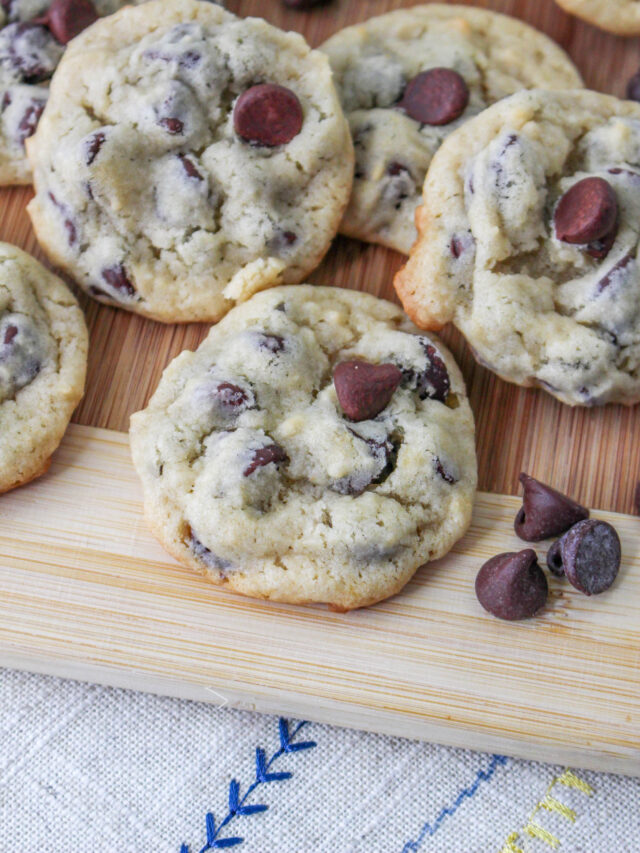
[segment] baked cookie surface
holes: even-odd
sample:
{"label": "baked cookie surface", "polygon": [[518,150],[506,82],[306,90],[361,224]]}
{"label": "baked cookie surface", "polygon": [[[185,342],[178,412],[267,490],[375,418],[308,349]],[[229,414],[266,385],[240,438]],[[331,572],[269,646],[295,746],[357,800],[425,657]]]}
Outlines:
{"label": "baked cookie surface", "polygon": [[350,192],[354,159],[349,132],[324,54],[310,49],[300,35],[283,32],[256,18],[239,19],[215,5],[194,0],[155,0],[140,7],[129,7],[93,26],[72,42],[57,70],[46,110],[27,149],[34,168],[36,196],[28,207],[38,238],[50,257],[96,298],[163,321],[214,321],[257,291],[282,283],[296,283],[318,264],[333,239]]}
{"label": "baked cookie surface", "polygon": [[37,477],[47,469],[50,456],[59,444],[72,414],[83,393],[87,359],[88,337],[83,315],[74,297],[64,283],[30,256],[13,246],[0,242],[0,436],[0,493]]}
{"label": "baked cookie surface", "polygon": [[605,30],[624,36],[631,36],[640,34],[640,0],[556,0],[559,6],[579,17]]}
{"label": "baked cookie surface", "polygon": [[640,105],[581,90],[565,93],[523,92],[497,104],[459,130],[439,150],[424,186],[424,203],[418,214],[420,236],[409,261],[394,282],[405,309],[419,326],[435,330],[451,320],[463,333],[480,361],[505,379],[523,385],[539,385],[565,403],[583,405],[617,402],[631,404],[640,400],[640,268],[637,261],[640,231]]}
{"label": "baked cookie surface", "polygon": [[371,604],[399,591],[422,564],[445,554],[469,525],[476,481],[473,419],[462,378],[453,358],[433,336],[421,335],[396,306],[363,293],[338,288],[301,286],[277,288],[257,295],[224,318],[195,352],[184,352],[168,366],[147,408],[132,416],[130,437],[134,462],[143,484],[146,516],[157,539],[181,562],[245,595],[297,603],[324,602],[342,610]]}
{"label": "baked cookie surface", "polygon": [[[0,31],[0,185],[29,184],[32,177],[24,146],[26,138],[34,132],[48,98],[48,82],[55,70],[65,50],[66,39],[79,27],[89,25],[95,17],[110,15],[126,4],[127,0],[44,0],[8,0],[3,4],[4,16]],[[53,9],[54,21],[50,27],[46,22],[47,14]],[[129,0],[134,4],[144,0]]]}
{"label": "baked cookie surface", "polygon": [[556,89],[581,87],[579,73],[563,50],[541,33],[521,21],[499,14],[469,7],[435,3],[392,12],[338,32],[320,47],[329,57],[354,140],[356,156],[355,177],[351,200],[341,226],[342,233],[371,242],[379,243],[407,254],[416,238],[414,217],[430,161],[443,140],[462,124],[494,102],[521,89],[539,87]]}

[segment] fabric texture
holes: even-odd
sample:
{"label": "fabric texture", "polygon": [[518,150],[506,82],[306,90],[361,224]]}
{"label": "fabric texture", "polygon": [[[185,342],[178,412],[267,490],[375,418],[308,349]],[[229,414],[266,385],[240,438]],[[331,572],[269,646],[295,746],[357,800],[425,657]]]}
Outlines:
{"label": "fabric texture", "polygon": [[21,853],[44,850],[54,853],[124,853],[192,853],[229,847],[245,853],[316,851],[344,853],[503,853],[543,853],[557,848],[563,853],[640,852],[640,780],[524,761],[347,730],[195,703],[0,669],[0,850]]}

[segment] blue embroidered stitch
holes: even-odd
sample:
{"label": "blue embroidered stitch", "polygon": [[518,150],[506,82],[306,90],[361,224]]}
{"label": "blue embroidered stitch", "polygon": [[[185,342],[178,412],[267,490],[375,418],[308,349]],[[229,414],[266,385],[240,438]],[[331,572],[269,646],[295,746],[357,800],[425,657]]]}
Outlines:
{"label": "blue embroidered stitch", "polygon": [[[240,799],[240,786],[237,780],[232,779],[229,786],[228,801],[228,813],[217,827],[213,813],[206,813],[206,843],[198,853],[205,853],[210,850],[233,847],[242,843],[244,838],[237,836],[219,838],[221,830],[236,816],[247,816],[266,811],[269,806],[262,804],[246,804],[247,799],[259,785],[290,779],[292,775],[290,771],[268,772],[275,761],[283,755],[312,748],[318,745],[313,741],[292,741],[298,733],[307,723],[303,721],[290,733],[288,723],[284,718],[280,718],[279,725],[280,748],[267,760],[265,750],[256,748],[256,767],[255,780],[248,788],[244,796]],[[179,853],[190,853],[188,844],[182,843]]]}
{"label": "blue embroidered stitch", "polygon": [[495,754],[492,758],[487,770],[478,770],[474,782],[468,787],[461,790],[451,806],[443,807],[437,816],[433,824],[425,823],[416,841],[409,841],[404,845],[402,853],[416,853],[425,838],[433,836],[437,831],[446,817],[454,814],[465,799],[472,798],[476,794],[481,782],[485,782],[490,780],[499,766],[505,765],[508,761],[507,757]]}

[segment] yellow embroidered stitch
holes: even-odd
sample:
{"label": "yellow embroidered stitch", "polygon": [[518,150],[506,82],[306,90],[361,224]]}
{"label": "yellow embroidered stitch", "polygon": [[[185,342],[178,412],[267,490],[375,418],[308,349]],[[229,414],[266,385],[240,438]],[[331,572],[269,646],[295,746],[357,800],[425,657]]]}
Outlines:
{"label": "yellow embroidered stitch", "polygon": [[526,853],[518,844],[523,834],[542,841],[555,850],[562,844],[557,837],[534,821],[536,814],[543,809],[547,811],[556,813],[574,823],[578,814],[551,794],[555,786],[559,784],[575,789],[588,796],[592,796],[594,792],[590,785],[576,775],[567,767],[560,776],[554,777],[548,787],[542,800],[537,803],[530,815],[524,828],[519,832],[511,832],[499,853]]}

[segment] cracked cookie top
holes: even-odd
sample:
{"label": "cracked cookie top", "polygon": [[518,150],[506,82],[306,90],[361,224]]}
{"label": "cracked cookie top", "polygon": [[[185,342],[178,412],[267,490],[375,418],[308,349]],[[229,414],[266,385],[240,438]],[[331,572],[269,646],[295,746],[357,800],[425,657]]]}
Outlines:
{"label": "cracked cookie top", "polygon": [[353,158],[347,123],[341,111],[326,56],[309,48],[301,36],[281,31],[259,19],[240,19],[216,6],[194,0],[155,0],[140,7],[130,7],[97,23],[72,42],[58,68],[45,112],[28,146],[37,191],[29,210],[38,238],[50,257],[96,298],[163,321],[216,320],[255,292],[280,283],[298,283],[319,262],[334,236],[350,190]]}
{"label": "cracked cookie top", "polygon": [[388,13],[338,32],[320,47],[329,57],[340,96],[351,127],[356,153],[355,177],[351,201],[340,228],[344,233],[367,241],[380,243],[408,254],[416,236],[414,217],[430,161],[443,140],[464,122],[498,100],[523,88],[567,89],[582,86],[580,76],[566,54],[543,34],[515,18],[479,9],[436,3]]}
{"label": "cracked cookie top", "polygon": [[86,367],[88,341],[83,316],[73,296],[64,283],[27,254],[8,244],[0,243],[0,431],[2,438],[0,449],[0,493],[31,479],[46,469],[47,461],[59,443],[73,411],[82,396]]}
{"label": "cracked cookie top", "polygon": [[132,416],[131,439],[134,462],[144,485],[146,515],[156,535],[177,559],[244,594],[292,602],[325,602],[344,610],[378,601],[400,590],[421,564],[444,555],[468,527],[476,482],[473,420],[461,375],[450,354],[435,337],[420,334],[396,306],[363,293],[336,288],[304,286],[275,288],[234,309],[210,334],[196,352],[183,352],[166,370],[148,408]]}
{"label": "cracked cookie top", "polygon": [[420,237],[408,265],[397,275],[395,284],[406,310],[421,327],[435,329],[452,320],[466,336],[479,361],[508,380],[524,385],[539,385],[564,402],[574,405],[592,405],[610,402],[635,403],[640,400],[640,271],[638,253],[640,238],[640,105],[591,92],[554,93],[538,91],[520,93],[486,111],[450,138],[437,155],[424,188],[424,205],[418,214]]}

